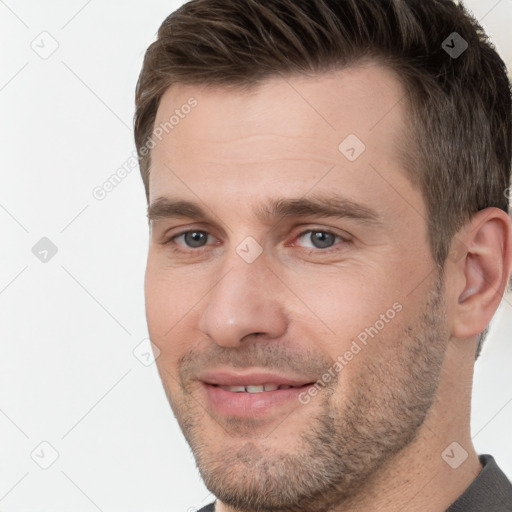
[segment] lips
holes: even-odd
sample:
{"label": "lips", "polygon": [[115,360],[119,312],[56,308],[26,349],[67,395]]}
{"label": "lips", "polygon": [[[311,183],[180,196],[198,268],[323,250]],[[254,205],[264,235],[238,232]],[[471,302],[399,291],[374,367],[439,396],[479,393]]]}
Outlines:
{"label": "lips", "polygon": [[254,370],[244,372],[222,369],[202,373],[198,378],[201,383],[207,407],[218,415],[225,417],[250,418],[277,418],[299,406],[298,396],[315,382],[314,378],[291,375],[284,376],[259,370]]}
{"label": "lips", "polygon": [[[296,376],[286,376],[260,371],[243,372],[239,373],[231,371],[217,370],[202,373],[198,378],[202,383],[228,388],[235,392],[260,392],[260,390],[255,388],[267,387],[269,389],[261,389],[261,391],[272,391],[279,388],[283,389],[287,389],[291,387],[300,387],[314,383],[316,379],[308,378],[303,378]],[[270,390],[271,385],[276,387]]]}

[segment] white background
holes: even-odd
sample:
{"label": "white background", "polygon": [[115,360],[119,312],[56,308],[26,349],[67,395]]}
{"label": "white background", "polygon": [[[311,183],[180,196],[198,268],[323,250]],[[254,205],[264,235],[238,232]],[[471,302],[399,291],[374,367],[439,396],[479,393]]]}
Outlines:
{"label": "white background", "polygon": [[[0,511],[104,512],[191,511],[213,500],[200,480],[191,455],[168,406],[154,365],[146,367],[132,353],[147,336],[144,308],[143,278],[148,239],[143,186],[137,169],[100,202],[91,193],[129,159],[134,150],[132,126],[135,87],[145,49],[152,42],[160,23],[182,3],[175,1],[70,0],[66,2],[0,0],[0,38],[2,47],[0,73],[0,231],[2,235],[0,249]],[[471,430],[478,453],[492,453],[508,476],[512,479],[512,343],[512,297],[506,297],[476,368]],[[508,65],[512,69],[512,0],[475,0],[467,2],[492,38]],[[57,246],[58,253],[45,264],[35,257],[31,248],[44,236]],[[43,60],[30,45],[47,49],[58,43],[55,53]],[[37,465],[50,463],[54,448],[59,458],[46,470]],[[146,340],[139,353],[148,348]]]}

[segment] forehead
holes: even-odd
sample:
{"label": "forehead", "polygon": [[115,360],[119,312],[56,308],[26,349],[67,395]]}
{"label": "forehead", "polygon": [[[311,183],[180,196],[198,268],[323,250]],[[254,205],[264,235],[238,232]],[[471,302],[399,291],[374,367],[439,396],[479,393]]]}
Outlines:
{"label": "forehead", "polygon": [[162,127],[151,156],[150,199],[160,196],[172,187],[185,192],[184,185],[188,184],[197,191],[206,184],[218,186],[218,194],[229,193],[229,187],[245,184],[247,194],[262,184],[284,186],[298,194],[305,192],[304,187],[330,168],[336,167],[335,178],[347,185],[354,180],[361,186],[370,185],[376,176],[369,166],[387,170],[403,168],[401,157],[406,146],[407,97],[403,86],[392,71],[379,65],[369,63],[315,76],[298,75],[273,77],[247,91],[242,88],[176,84],[169,88],[161,99],[155,122],[155,129]]}

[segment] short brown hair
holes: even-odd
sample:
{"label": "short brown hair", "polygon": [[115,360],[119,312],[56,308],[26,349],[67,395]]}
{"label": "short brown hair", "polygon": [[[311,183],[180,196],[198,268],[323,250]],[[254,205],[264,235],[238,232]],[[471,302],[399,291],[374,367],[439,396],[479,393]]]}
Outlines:
{"label": "short brown hair", "polygon": [[[510,185],[512,142],[512,112],[511,89],[505,65],[481,27],[460,2],[449,0],[192,0],[171,14],[160,26],[157,38],[147,50],[136,89],[135,138],[146,195],[149,201],[150,152],[144,146],[151,137],[160,100],[167,88],[176,83],[250,87],[267,78],[279,75],[314,74],[341,68],[369,59],[386,65],[394,70],[410,95],[409,104],[415,142],[411,147],[409,172],[411,181],[420,187],[426,204],[428,229],[432,254],[438,266],[443,269],[454,235],[475,212],[490,207],[497,207],[508,213],[507,189]],[[447,51],[455,46],[455,42],[467,47],[460,56]]]}

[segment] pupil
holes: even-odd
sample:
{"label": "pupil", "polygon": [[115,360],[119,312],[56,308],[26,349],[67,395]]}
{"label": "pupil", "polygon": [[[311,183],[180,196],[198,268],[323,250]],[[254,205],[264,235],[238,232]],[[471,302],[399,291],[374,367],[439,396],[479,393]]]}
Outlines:
{"label": "pupil", "polygon": [[206,237],[204,232],[197,232],[193,231],[185,234],[185,240],[187,244],[188,245],[192,247],[199,247],[203,245],[204,245],[204,241],[206,240]]}
{"label": "pupil", "polygon": [[320,248],[325,248],[331,246],[334,241],[334,235],[329,233],[321,232],[312,232],[312,242],[315,247]]}

